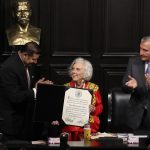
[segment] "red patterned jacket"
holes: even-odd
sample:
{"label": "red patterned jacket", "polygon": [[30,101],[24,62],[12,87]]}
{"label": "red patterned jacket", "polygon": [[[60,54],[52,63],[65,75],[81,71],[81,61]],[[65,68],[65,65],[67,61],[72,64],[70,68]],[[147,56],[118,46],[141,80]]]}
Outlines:
{"label": "red patterned jacket", "polygon": [[[94,106],[95,106],[96,109],[94,110],[96,111],[91,114],[90,115],[90,122],[91,132],[96,133],[94,132],[98,132],[100,125],[100,121],[99,116],[102,112],[103,108],[101,95],[99,89],[98,85],[95,84],[90,82],[86,82],[84,87],[85,89],[89,89],[93,90],[92,100],[91,104]],[[82,127],[74,126],[65,126],[62,131],[65,132],[76,132],[83,133],[83,129]],[[65,86],[74,87],[75,87],[75,83],[72,81],[70,82],[65,84]]]}

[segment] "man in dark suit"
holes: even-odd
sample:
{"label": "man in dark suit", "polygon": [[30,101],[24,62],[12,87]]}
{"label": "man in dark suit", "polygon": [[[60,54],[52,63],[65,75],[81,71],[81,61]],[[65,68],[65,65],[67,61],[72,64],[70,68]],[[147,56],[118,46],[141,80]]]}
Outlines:
{"label": "man in dark suit", "polygon": [[34,42],[30,42],[25,45],[23,49],[19,50],[16,54],[12,54],[2,65],[0,71],[0,114],[3,119],[1,127],[0,127],[2,132],[4,135],[4,139],[7,140],[30,140],[31,136],[31,126],[35,100],[36,96],[36,91],[38,83],[49,84],[52,82],[43,78],[36,82],[35,86],[32,88],[30,87],[32,82],[32,76],[30,72],[30,68],[32,64],[36,64],[40,55],[40,50],[38,46],[39,45]]}
{"label": "man in dark suit", "polygon": [[128,105],[127,114],[127,124],[131,129],[136,130],[150,130],[150,72],[148,72],[149,68],[150,54],[150,36],[146,36],[148,37],[144,37],[141,39],[140,48],[140,55],[135,57],[130,58],[129,60],[127,69],[123,79],[123,86],[126,91],[131,92],[131,97]]}

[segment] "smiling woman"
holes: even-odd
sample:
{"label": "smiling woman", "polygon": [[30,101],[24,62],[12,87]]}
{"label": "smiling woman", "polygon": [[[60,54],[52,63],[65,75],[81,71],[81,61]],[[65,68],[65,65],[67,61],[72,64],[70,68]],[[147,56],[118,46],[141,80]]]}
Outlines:
{"label": "smiling woman", "polygon": [[[102,102],[102,100],[100,92],[98,85],[95,84],[90,82],[91,79],[93,74],[93,68],[91,63],[87,60],[83,58],[79,57],[72,62],[69,68],[69,74],[72,79],[72,81],[70,82],[65,84],[65,86],[81,88],[85,89],[89,89],[93,91],[92,100],[91,104],[89,106],[89,110],[90,114],[89,119],[91,131],[93,133],[95,133],[99,131],[100,121],[99,116],[102,112],[103,107]],[[70,125],[63,127],[63,132],[65,132],[69,133],[69,140],[71,140],[75,141],[80,140],[80,137],[83,137],[83,127],[73,126],[68,126]]]}

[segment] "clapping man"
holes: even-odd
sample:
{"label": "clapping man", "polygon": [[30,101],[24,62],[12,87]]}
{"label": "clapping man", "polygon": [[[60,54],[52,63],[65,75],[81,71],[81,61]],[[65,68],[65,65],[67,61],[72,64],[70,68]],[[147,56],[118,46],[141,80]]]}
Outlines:
{"label": "clapping man", "polygon": [[133,57],[129,59],[129,61],[127,69],[123,79],[123,86],[125,90],[131,93],[131,97],[129,103],[127,111],[127,124],[131,129],[136,130],[146,130],[146,131],[150,130],[150,70],[150,36],[146,36],[148,37],[143,37],[141,40],[140,47],[140,51],[139,56]]}

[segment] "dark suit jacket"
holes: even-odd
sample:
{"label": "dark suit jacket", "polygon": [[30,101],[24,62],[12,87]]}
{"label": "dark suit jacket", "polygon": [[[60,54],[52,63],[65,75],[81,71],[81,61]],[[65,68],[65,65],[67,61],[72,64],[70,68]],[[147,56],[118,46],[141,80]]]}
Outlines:
{"label": "dark suit jacket", "polygon": [[25,69],[24,65],[18,55],[19,54],[14,54],[8,58],[2,65],[0,71],[0,114],[4,120],[2,123],[2,127],[1,128],[3,133],[10,135],[14,135],[15,136],[23,139],[27,139],[28,134],[31,133],[30,128],[29,128],[31,124],[32,114],[34,102],[34,93],[32,89],[28,89],[27,80]]}
{"label": "dark suit jacket", "polygon": [[[138,129],[141,124],[144,111],[144,110],[146,107],[149,114],[150,114],[150,96],[146,85],[145,76],[145,62],[141,60],[139,56],[137,56],[129,59],[128,66],[125,74],[123,80],[123,86],[126,91],[131,92],[131,96],[128,107],[127,114],[127,125],[133,129]],[[136,79],[138,85],[136,89],[132,90],[125,86],[125,81],[126,83],[129,79],[128,80],[128,75],[130,75],[134,78]],[[150,115],[149,116],[149,122],[150,120]]]}

